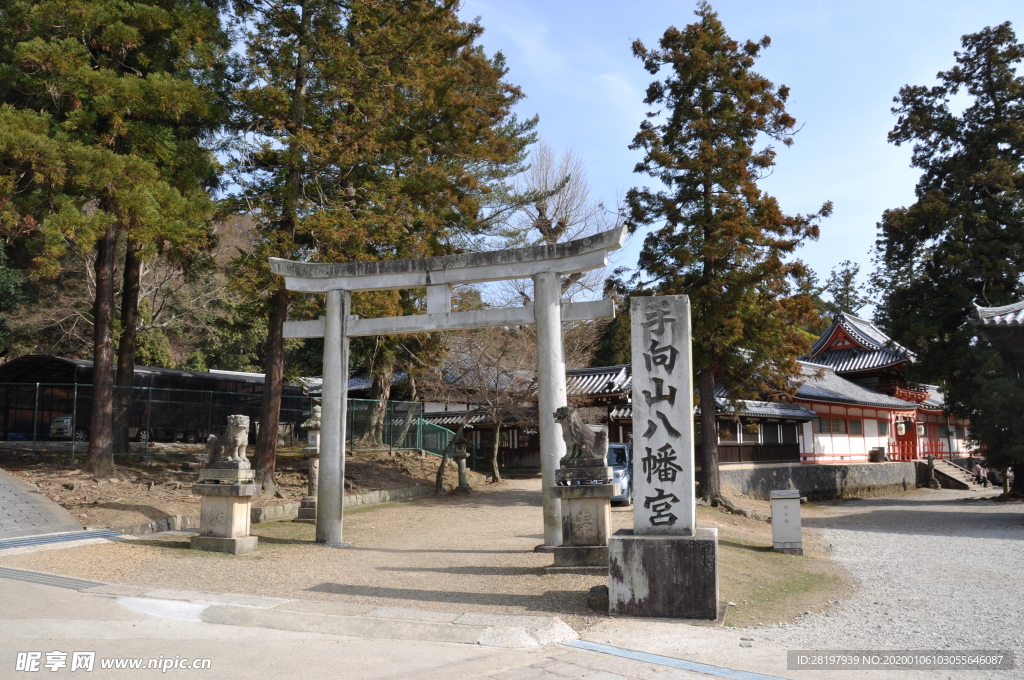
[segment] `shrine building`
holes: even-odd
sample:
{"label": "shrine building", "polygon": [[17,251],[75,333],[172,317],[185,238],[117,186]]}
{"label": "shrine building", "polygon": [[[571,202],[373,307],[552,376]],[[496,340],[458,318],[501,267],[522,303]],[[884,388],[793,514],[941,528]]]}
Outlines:
{"label": "shrine building", "polygon": [[[784,402],[742,401],[739,411],[729,408],[723,387],[716,388],[719,463],[724,464],[775,463],[851,463],[890,460],[914,460],[934,456],[939,459],[968,456],[965,420],[946,417],[942,411],[942,396],[937,387],[907,382],[906,369],[914,354],[892,341],[871,322],[841,311],[801,363],[804,374],[794,397]],[[571,404],[606,407],[610,441],[632,440],[631,369],[630,365],[567,370],[567,388]],[[703,435],[698,428],[695,445],[700,449]],[[695,415],[699,421],[699,405]]]}

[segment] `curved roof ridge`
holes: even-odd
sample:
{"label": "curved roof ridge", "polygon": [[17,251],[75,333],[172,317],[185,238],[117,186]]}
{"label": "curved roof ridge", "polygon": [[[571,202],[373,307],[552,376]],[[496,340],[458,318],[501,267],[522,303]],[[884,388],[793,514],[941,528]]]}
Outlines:
{"label": "curved roof ridge", "polygon": [[976,312],[980,318],[987,318],[1004,314],[1010,312],[1024,310],[1024,300],[1012,304],[995,307],[984,307],[974,302],[974,307]]}
{"label": "curved roof ridge", "polygon": [[894,341],[871,321],[842,310],[834,314],[832,323],[826,331],[815,341],[809,353],[809,357],[815,357],[822,352],[824,347],[833,336],[836,328],[840,328],[865,349],[871,351],[887,350],[896,352],[911,360],[914,356],[913,352]]}
{"label": "curved roof ridge", "polygon": [[975,303],[972,312],[968,318],[968,323],[975,326],[990,327],[1003,327],[1018,328],[1024,325],[1024,300],[1019,302],[998,307],[983,307]]}
{"label": "curved roof ridge", "polygon": [[889,337],[870,321],[841,310],[837,315],[840,325],[857,340],[869,346],[870,349],[882,349],[889,343],[895,344]]}

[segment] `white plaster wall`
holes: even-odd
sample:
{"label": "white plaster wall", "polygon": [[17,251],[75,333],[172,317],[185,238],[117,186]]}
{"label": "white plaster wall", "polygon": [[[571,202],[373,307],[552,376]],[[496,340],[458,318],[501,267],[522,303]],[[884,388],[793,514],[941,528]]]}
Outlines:
{"label": "white plaster wall", "polygon": [[832,440],[832,453],[842,455],[848,455],[850,452],[850,437],[847,435],[841,435],[833,434],[831,438]]}
{"label": "white plaster wall", "polygon": [[870,419],[864,421],[864,438],[867,451],[876,447],[885,447],[886,443],[886,438],[880,437],[878,433],[878,421]]}
{"label": "white plaster wall", "polygon": [[832,444],[832,438],[828,435],[814,434],[815,451],[820,454],[829,454],[833,453]]}

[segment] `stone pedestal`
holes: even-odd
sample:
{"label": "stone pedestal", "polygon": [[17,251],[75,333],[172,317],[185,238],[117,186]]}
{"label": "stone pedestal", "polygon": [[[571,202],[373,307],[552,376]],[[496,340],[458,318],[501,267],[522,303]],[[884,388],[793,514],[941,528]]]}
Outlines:
{"label": "stone pedestal", "polygon": [[562,544],[554,548],[554,565],[545,569],[549,573],[605,574],[609,558],[608,548],[610,529],[610,497],[620,494],[620,485],[610,483],[612,473],[609,467],[592,467],[594,461],[567,460],[555,475],[559,481],[581,480],[605,483],[557,486],[552,489],[552,495],[560,500],[561,512]]}
{"label": "stone pedestal", "polygon": [[258,494],[260,487],[255,483],[197,483],[192,486],[193,494],[202,496],[200,535],[191,538],[190,547],[196,549],[241,554],[255,551],[257,547],[258,537],[249,535],[251,508],[251,497]]}
{"label": "stone pedestal", "polygon": [[637,535],[630,529],[619,530],[611,537],[609,545],[609,613],[613,616],[625,616],[715,620],[719,617],[718,536],[715,528],[697,528],[692,536],[652,535]]}

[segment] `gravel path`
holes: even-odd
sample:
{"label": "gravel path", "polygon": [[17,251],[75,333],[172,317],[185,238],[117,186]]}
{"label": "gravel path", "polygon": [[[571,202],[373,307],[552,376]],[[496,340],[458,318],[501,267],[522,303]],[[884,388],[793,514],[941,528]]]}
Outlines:
{"label": "gravel path", "polygon": [[[805,520],[805,525],[824,529],[826,539],[834,545],[834,556],[860,584],[853,598],[826,614],[811,614],[795,624],[767,626],[756,630],[764,638],[793,649],[999,649],[1015,651],[1019,671],[994,673],[992,677],[1023,677],[1024,654],[1024,505],[979,500],[977,492],[923,491],[894,498],[851,501],[838,506],[828,516]],[[983,677],[988,674],[972,673],[971,677]]]}

